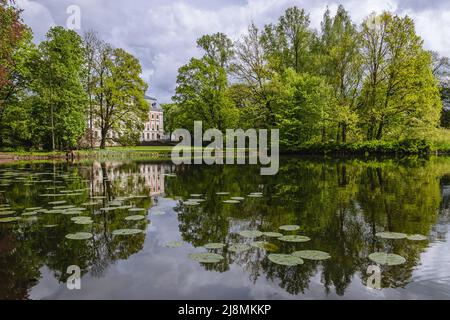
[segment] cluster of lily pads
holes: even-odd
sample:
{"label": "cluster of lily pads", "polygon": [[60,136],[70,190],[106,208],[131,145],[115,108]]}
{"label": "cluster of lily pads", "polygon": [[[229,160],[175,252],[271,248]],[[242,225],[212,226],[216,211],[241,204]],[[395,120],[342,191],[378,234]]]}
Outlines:
{"label": "cluster of lily pads", "polygon": [[[83,215],[88,207],[101,206],[105,196],[91,196],[89,201],[78,206],[66,204],[69,197],[81,196],[85,194],[83,193],[91,188],[85,188],[74,190],[65,190],[64,181],[79,179],[66,174],[57,175],[53,175],[53,178],[57,177],[62,180],[55,180],[41,179],[40,177],[51,173],[40,173],[18,172],[12,171],[10,172],[3,172],[0,176],[2,177],[1,182],[2,186],[8,186],[15,181],[19,182],[30,181],[30,185],[40,183],[52,183],[52,187],[45,188],[45,190],[52,190],[52,193],[47,192],[39,195],[41,197],[54,199],[46,204],[51,208],[35,207],[26,208],[19,212],[8,204],[0,204],[0,223],[10,223],[22,221],[36,221],[41,214],[60,214],[74,216],[70,219],[74,224],[83,225],[90,225],[94,223],[92,217]],[[106,212],[118,210],[127,210],[131,214],[125,218],[125,221],[140,221],[146,218],[145,213],[147,209],[143,208],[137,208],[131,205],[123,205],[124,201],[140,198],[147,198],[147,195],[131,195],[129,196],[118,197],[112,201],[108,202],[107,206],[99,209],[101,211]],[[93,234],[86,232],[78,232],[65,235],[68,240],[87,240],[93,237]],[[120,229],[113,231],[113,235],[121,236],[126,235],[141,234],[145,231],[138,229]],[[57,224],[45,224],[43,228],[54,228],[58,226]]]}
{"label": "cluster of lily pads", "polygon": [[[303,259],[320,261],[318,260],[326,260],[332,257],[328,253],[316,250],[304,250],[300,251],[297,251],[291,254],[277,254],[273,253],[268,255],[268,259],[274,263],[282,265],[291,266],[303,264]],[[227,251],[235,253],[239,253],[247,251],[253,248],[263,249],[269,252],[273,252],[278,250],[277,246],[267,241],[253,241],[249,243],[236,243],[228,246],[223,243],[209,243],[204,245],[203,248],[209,250],[219,250],[227,247]],[[243,230],[236,233],[245,238],[253,239],[261,237],[275,238],[281,241],[290,242],[304,242],[311,241],[309,237],[298,235],[284,235],[278,232],[262,232],[258,230]],[[188,255],[189,258],[200,263],[217,263],[223,260],[223,256],[217,253],[209,252],[202,252],[198,253],[192,253]],[[279,227],[280,230],[287,231],[295,231],[300,229],[300,227],[296,225],[286,225]],[[172,248],[177,248],[182,246],[183,242],[179,241],[167,242],[165,247]]]}
{"label": "cluster of lily pads", "polygon": [[[369,258],[370,260],[380,265],[385,265],[392,266],[404,264],[407,260],[405,258],[399,255],[393,253],[381,252],[370,253]],[[428,239],[426,236],[418,234],[408,235],[403,233],[393,232],[380,232],[375,234],[376,236],[383,239],[394,240],[406,239],[412,241],[423,241]]]}

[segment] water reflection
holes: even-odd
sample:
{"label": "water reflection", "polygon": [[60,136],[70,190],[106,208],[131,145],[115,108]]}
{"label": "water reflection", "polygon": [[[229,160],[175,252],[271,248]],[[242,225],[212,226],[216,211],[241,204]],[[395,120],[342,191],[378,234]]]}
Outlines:
{"label": "water reflection", "polygon": [[[450,205],[450,159],[445,158],[374,161],[335,161],[295,159],[282,160],[279,175],[272,177],[260,176],[258,166],[174,166],[169,163],[115,162],[69,164],[23,164],[0,168],[0,205],[7,204],[19,214],[26,208],[40,206],[51,209],[48,203],[55,200],[41,195],[69,190],[82,194],[62,198],[67,204],[79,207],[93,201],[101,201],[98,205],[87,206],[84,214],[93,217],[94,224],[86,226],[73,225],[68,216],[57,214],[42,214],[35,220],[16,223],[0,224],[0,297],[11,299],[38,298],[215,298],[378,298],[383,297],[450,298],[450,257],[447,237]],[[329,252],[333,258],[322,262],[307,261],[302,265],[291,267],[276,265],[267,259],[267,250],[255,248],[237,254],[227,249],[232,244],[253,242],[236,234],[241,230],[278,231],[279,225],[300,225],[300,231],[287,234],[301,234],[312,238],[308,243],[289,243],[274,239],[256,239],[270,241],[273,252],[284,253],[308,249]],[[372,252],[395,253],[405,257],[406,264],[382,268],[381,290],[369,290],[365,286],[369,276],[366,269],[373,264],[367,257]],[[216,242],[226,244],[225,249],[212,250],[226,258],[217,264],[200,264],[188,259],[188,253],[205,251],[203,245]],[[85,288],[79,292],[69,292],[65,287],[67,266],[75,264],[81,266]],[[117,201],[122,205],[148,209],[148,219],[132,222],[123,220],[129,215],[127,209],[110,211],[99,210]],[[382,231],[422,234],[429,237],[428,241],[390,240],[378,238],[375,234]],[[64,235],[77,231],[91,232],[95,237],[88,241],[68,241]],[[124,228],[138,228],[147,232],[132,236],[113,236],[112,231]],[[201,194],[206,201],[197,206],[187,206],[184,200],[192,198],[191,194]],[[181,248],[165,248],[165,242],[179,240],[187,243]],[[227,204],[222,201],[234,196],[245,197],[240,204]],[[263,198],[246,198],[251,192],[262,192]],[[56,228],[43,228],[49,224],[58,224]],[[228,196],[217,192],[230,192]]]}

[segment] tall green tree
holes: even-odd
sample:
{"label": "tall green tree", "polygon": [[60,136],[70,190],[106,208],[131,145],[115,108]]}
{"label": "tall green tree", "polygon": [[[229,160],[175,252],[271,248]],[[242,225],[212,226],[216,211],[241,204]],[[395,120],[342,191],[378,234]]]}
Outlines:
{"label": "tall green tree", "polygon": [[50,29],[46,36],[46,40],[39,44],[38,51],[32,62],[32,82],[31,87],[35,95],[35,99],[32,112],[34,121],[33,135],[36,139],[35,143],[47,149],[53,150],[57,149],[62,150],[76,147],[79,138],[83,135],[86,125],[86,119],[85,114],[87,97],[82,85],[84,54],[81,37],[75,32],[58,26]]}
{"label": "tall green tree", "polygon": [[114,49],[107,45],[102,47],[96,67],[95,84],[95,98],[96,106],[94,112],[96,120],[95,127],[100,128],[101,136],[100,148],[104,149],[108,141],[135,143],[139,140],[140,135],[143,129],[143,123],[148,117],[149,106],[145,99],[145,92],[149,87],[141,77],[142,69],[139,60],[122,49]]}
{"label": "tall green tree", "polygon": [[355,128],[358,120],[356,112],[356,104],[362,77],[362,59],[360,50],[361,44],[360,37],[355,24],[353,24],[349,15],[342,5],[340,5],[335,16],[331,18],[329,9],[326,10],[322,24],[321,45],[322,60],[321,67],[321,74],[326,77],[328,83],[333,87],[334,95],[337,100],[337,104],[334,118],[337,123],[337,129],[336,140],[346,143],[349,128]]}
{"label": "tall green tree", "polygon": [[424,133],[428,130],[437,127],[442,106],[440,99],[438,86],[431,69],[431,55],[423,49],[423,40],[416,34],[413,20],[407,16],[402,18],[386,12],[379,16],[373,15],[364,21],[362,27],[364,66],[366,73],[363,89],[361,96],[362,104],[362,112],[365,116],[365,125],[367,129],[367,138],[380,140],[387,132],[397,138],[403,136]]}

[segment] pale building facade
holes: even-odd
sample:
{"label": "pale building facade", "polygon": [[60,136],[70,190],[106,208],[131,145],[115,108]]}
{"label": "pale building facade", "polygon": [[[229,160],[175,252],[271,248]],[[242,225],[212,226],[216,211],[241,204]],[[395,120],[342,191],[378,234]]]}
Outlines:
{"label": "pale building facade", "polygon": [[[148,114],[145,122],[143,131],[140,136],[140,143],[153,142],[163,140],[166,138],[164,132],[164,116],[163,111],[158,102],[156,98],[145,96],[145,100],[148,102],[149,108]],[[120,137],[120,132],[110,130],[107,134],[107,146],[118,146],[118,141]],[[95,142],[95,146],[100,146],[101,135],[101,131],[95,123],[96,122],[94,119],[93,137]]]}
{"label": "pale building facade", "polygon": [[141,136],[141,142],[146,142],[159,141],[165,139],[164,132],[164,117],[162,109],[155,98],[150,97],[146,96],[146,99],[150,106],[147,122],[145,122],[144,126],[144,130]]}

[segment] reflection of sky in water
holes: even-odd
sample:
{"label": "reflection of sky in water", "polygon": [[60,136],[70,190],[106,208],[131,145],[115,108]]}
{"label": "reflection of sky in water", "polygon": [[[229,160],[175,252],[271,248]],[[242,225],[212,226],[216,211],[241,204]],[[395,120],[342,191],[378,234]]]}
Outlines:
{"label": "reflection of sky in water", "polygon": [[[254,284],[239,265],[233,264],[227,272],[223,273],[207,271],[197,263],[188,259],[185,250],[196,251],[187,243],[182,248],[168,249],[163,245],[170,241],[180,240],[177,217],[171,206],[175,205],[175,201],[165,201],[159,204],[166,209],[166,215],[150,216],[151,221],[143,250],[132,256],[126,261],[121,260],[110,266],[102,277],[95,278],[88,274],[82,278],[82,290],[69,291],[64,284],[58,284],[50,270],[42,268],[42,280],[30,291],[30,299],[102,299],[106,297],[112,299],[281,299],[296,299],[300,296],[290,295],[276,283],[267,280],[263,274]],[[321,280],[320,266],[310,280],[309,287],[301,298],[308,299],[422,299],[450,297],[450,244],[447,240],[433,243],[421,256],[421,264],[413,271],[413,281],[404,288],[376,290],[366,288],[357,274],[346,290],[345,297],[336,295],[333,289],[326,295]],[[446,225],[448,232],[450,227]]]}
{"label": "reflection of sky in water", "polygon": [[[204,266],[188,258],[188,253],[205,251],[188,243],[179,248],[166,248],[165,243],[173,241],[183,241],[179,226],[184,223],[190,227],[184,236],[196,236],[195,231],[204,232],[202,223],[211,223],[210,220],[192,223],[192,217],[183,219],[174,210],[179,202],[163,198],[166,192],[174,192],[171,196],[189,187],[190,193],[196,193],[196,182],[204,183],[215,179],[215,173],[208,175],[207,170],[183,169],[177,178],[164,177],[163,173],[173,171],[173,166],[145,164],[139,166],[137,170],[131,168],[121,169],[120,164],[110,166],[106,172],[109,180],[117,180],[117,187],[124,189],[131,188],[134,194],[146,187],[147,194],[157,198],[156,207],[151,208],[148,217],[151,222],[147,227],[143,248],[124,259],[107,261],[105,269],[95,273],[91,271],[84,274],[81,282],[82,290],[69,291],[64,283],[59,283],[55,276],[55,271],[46,266],[40,267],[41,278],[29,291],[29,298],[34,299],[241,299],[406,299],[450,298],[450,242],[448,238],[449,226],[450,189],[445,185],[438,186],[442,191],[441,212],[431,224],[430,243],[418,256],[410,277],[406,276],[404,288],[376,290],[366,288],[363,284],[361,269],[357,265],[350,273],[350,280],[345,284],[345,295],[338,295],[332,284],[327,293],[324,287],[321,263],[309,273],[305,292],[293,295],[280,285],[279,274],[268,280],[267,270],[259,265],[258,276],[253,283],[254,275],[248,268],[251,263],[237,258],[225,272],[206,270]],[[344,208],[342,232],[351,234],[357,225],[359,234],[366,241],[358,254],[363,257],[372,250],[372,243],[366,238],[371,236],[372,230],[364,199],[351,193],[352,205]],[[255,224],[254,216],[258,223],[267,219],[258,210],[252,215],[232,211],[225,214],[229,234],[245,229],[252,229]],[[241,167],[234,178],[226,184],[219,182],[213,192],[226,191],[227,187],[234,184],[239,185],[241,177],[255,191],[267,186],[247,172]],[[91,187],[98,192],[104,188],[104,174],[99,165],[95,163]],[[281,202],[281,206],[256,207],[255,211],[263,208],[272,218],[271,223],[286,214],[282,210],[289,203]],[[285,187],[283,173],[278,183],[269,180],[267,184],[274,183],[277,190]],[[303,187],[302,181],[295,177],[293,188]],[[306,177],[317,178],[306,168],[300,166],[298,170],[307,171]],[[331,197],[324,199],[334,206],[333,192]],[[393,203],[400,200],[409,205],[409,199],[393,199]],[[320,185],[321,191],[327,191],[330,186]],[[307,197],[300,201],[294,197],[292,202],[310,201]],[[156,215],[152,213],[164,210],[165,215]],[[323,238],[318,244],[329,245]],[[182,182],[172,183],[184,175]],[[270,226],[275,232],[278,225],[274,224]],[[380,213],[381,221],[385,218],[384,213]],[[329,228],[332,233],[340,228]],[[383,206],[373,210],[384,211]],[[330,249],[331,256],[338,253]],[[339,187],[331,192],[346,189]],[[234,242],[232,237],[227,242]],[[312,263],[305,260],[305,265]],[[209,211],[203,214],[214,214]],[[201,240],[204,234],[199,234]],[[418,244],[410,242],[411,246]]]}

